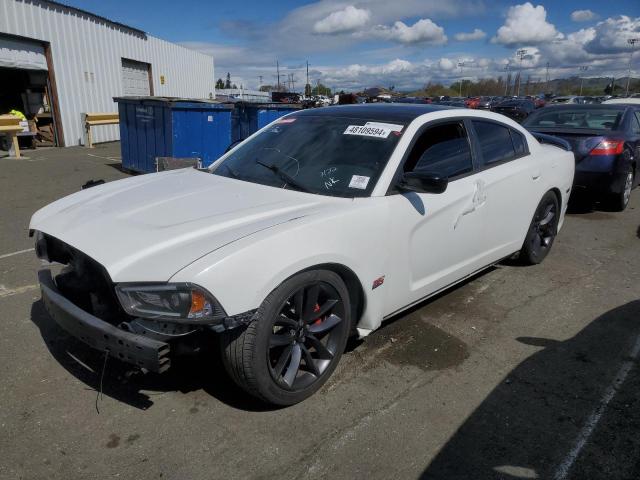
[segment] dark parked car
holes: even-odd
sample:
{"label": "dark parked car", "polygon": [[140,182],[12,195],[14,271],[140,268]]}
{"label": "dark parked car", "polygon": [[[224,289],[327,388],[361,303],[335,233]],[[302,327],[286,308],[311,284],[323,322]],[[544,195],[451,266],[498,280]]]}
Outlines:
{"label": "dark parked car", "polygon": [[638,163],[640,156],[640,105],[611,104],[593,105],[562,105],[546,107],[529,116],[522,125],[533,132],[553,135],[564,139],[570,143],[576,159],[576,166],[574,182],[574,192],[582,190],[609,201],[611,207],[617,210],[624,210],[628,203],[632,188],[638,184],[640,177],[637,173]]}
{"label": "dark parked car", "polygon": [[418,97],[400,97],[392,100],[393,103],[402,103],[423,104],[428,104],[432,103],[431,99],[424,98]]}
{"label": "dark parked car", "polygon": [[481,97],[476,108],[479,109],[489,110],[493,107],[504,101],[504,97],[494,96],[485,96]]}
{"label": "dark parked car", "polygon": [[492,111],[502,114],[519,122],[521,122],[531,114],[536,108],[533,101],[525,99],[514,99],[512,100],[506,100],[491,108]]}

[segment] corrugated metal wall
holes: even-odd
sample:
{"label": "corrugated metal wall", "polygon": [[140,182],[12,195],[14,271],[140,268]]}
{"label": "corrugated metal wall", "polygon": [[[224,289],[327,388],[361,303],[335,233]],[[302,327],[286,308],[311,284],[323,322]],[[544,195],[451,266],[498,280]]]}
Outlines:
{"label": "corrugated metal wall", "polygon": [[[85,143],[81,115],[87,112],[117,112],[117,107],[112,98],[123,94],[122,67],[121,58],[145,62],[152,65],[153,88],[155,96],[171,96],[195,98],[208,98],[209,94],[214,92],[214,69],[212,57],[148,35],[144,35],[59,5],[37,0],[0,0],[0,32],[50,42],[66,146]],[[119,139],[118,125],[95,128],[94,141],[99,142]],[[166,79],[163,86],[160,81],[160,75]]]}

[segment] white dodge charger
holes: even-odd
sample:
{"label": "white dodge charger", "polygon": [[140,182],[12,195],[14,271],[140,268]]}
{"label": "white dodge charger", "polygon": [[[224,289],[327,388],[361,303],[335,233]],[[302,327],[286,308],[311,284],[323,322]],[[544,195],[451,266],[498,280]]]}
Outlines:
{"label": "white dodge charger", "polygon": [[287,405],[301,401],[317,390],[334,371],[350,335],[366,336],[381,325],[382,321],[507,257],[517,254],[523,263],[534,264],[544,260],[562,224],[574,174],[574,154],[551,144],[542,144],[518,124],[499,114],[443,107],[405,104],[344,106],[301,111],[283,117],[237,145],[206,170],[184,169],[133,177],[83,190],[50,204],[34,214],[30,225],[39,258],[66,266],[54,276],[50,268],[39,271],[43,301],[51,317],[68,332],[98,350],[149,371],[162,372],[168,368],[175,351],[218,337],[225,366],[235,381],[248,392],[272,404]]}

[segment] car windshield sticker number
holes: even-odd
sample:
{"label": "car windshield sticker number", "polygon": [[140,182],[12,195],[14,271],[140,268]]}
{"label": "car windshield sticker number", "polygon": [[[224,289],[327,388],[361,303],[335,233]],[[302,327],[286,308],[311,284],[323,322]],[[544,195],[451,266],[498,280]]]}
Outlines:
{"label": "car windshield sticker number", "polygon": [[387,129],[391,131],[392,132],[398,132],[402,131],[403,127],[403,125],[393,124],[389,123],[375,122],[367,122],[366,124],[365,122],[365,127],[373,127]]}
{"label": "car windshield sticker number", "polygon": [[382,138],[387,138],[391,132],[391,130],[387,128],[375,127],[371,127],[356,125],[350,125],[344,132],[345,135],[354,135],[371,137]]}
{"label": "car windshield sticker number", "polygon": [[363,190],[366,189],[369,181],[370,177],[366,176],[353,175],[349,184],[349,187]]}

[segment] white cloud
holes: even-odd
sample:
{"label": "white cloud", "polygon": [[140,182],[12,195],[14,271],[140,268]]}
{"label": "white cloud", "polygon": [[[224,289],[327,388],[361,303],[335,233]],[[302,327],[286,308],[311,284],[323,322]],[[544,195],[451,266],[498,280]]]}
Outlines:
{"label": "white cloud", "polygon": [[455,63],[451,60],[447,58],[441,58],[438,62],[437,64],[439,69],[445,71],[449,71],[453,70],[456,66],[456,63]]}
{"label": "white cloud", "polygon": [[480,29],[477,28],[472,31],[474,32],[467,33],[463,32],[454,34],[455,40],[460,41],[471,41],[478,40],[482,39],[486,37],[486,33]]}
{"label": "white cloud", "polygon": [[537,44],[554,40],[555,39],[562,38],[562,34],[558,32],[553,24],[547,22],[546,17],[547,13],[543,5],[535,6],[529,2],[523,4],[510,7],[507,14],[505,24],[498,29],[497,34],[492,40],[492,42],[511,46],[525,44]]}
{"label": "white cloud", "polygon": [[420,19],[410,27],[401,21],[396,21],[391,27],[382,25],[378,25],[373,31],[372,34],[377,37],[405,44],[422,43],[426,43],[434,45],[440,45],[447,42],[447,37],[444,32],[443,28],[439,26],[429,19]]}
{"label": "white cloud", "polygon": [[632,18],[623,15],[614,18],[610,18],[598,23],[594,28],[594,37],[586,45],[586,50],[591,53],[602,54],[610,54],[623,52],[632,49],[627,40],[640,37],[640,17]]}
{"label": "white cloud", "polygon": [[364,9],[360,9],[350,5],[342,10],[335,11],[322,19],[315,22],[313,29],[314,33],[325,34],[336,34],[353,32],[365,26],[368,22],[371,16],[370,10]]}
{"label": "white cloud", "polygon": [[584,10],[576,10],[571,13],[571,20],[575,22],[584,22],[592,20],[596,18],[596,14],[592,11],[588,9]]}

